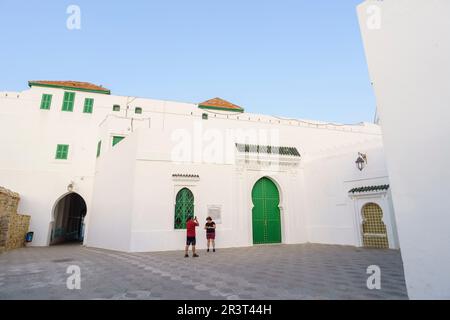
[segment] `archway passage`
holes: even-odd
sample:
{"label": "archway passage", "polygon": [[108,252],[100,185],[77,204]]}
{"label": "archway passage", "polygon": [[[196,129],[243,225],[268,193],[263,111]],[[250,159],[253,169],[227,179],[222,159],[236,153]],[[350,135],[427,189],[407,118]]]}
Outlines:
{"label": "archway passage", "polygon": [[194,216],[194,196],[192,192],[187,188],[183,188],[178,192],[176,197],[174,227],[176,229],[186,229],[186,220],[189,215]]}
{"label": "archway passage", "polygon": [[59,199],[54,208],[54,221],[51,234],[50,245],[71,242],[77,242],[81,243],[83,241],[84,229],[84,225],[83,221],[87,211],[86,203],[80,195],[76,193],[70,193]]}
{"label": "archway passage", "polygon": [[264,177],[256,182],[252,190],[252,201],[254,206],[252,210],[253,243],[256,244],[277,243],[281,243],[281,230],[280,211],[279,204],[280,200],[279,191],[276,185],[268,178]]}
{"label": "archway passage", "polygon": [[383,215],[382,208],[381,210],[380,206],[374,203],[369,203],[363,206],[362,213],[363,219],[362,223],[363,239],[363,243],[364,247],[381,248],[389,248],[388,238],[387,233],[386,227],[382,219]]}

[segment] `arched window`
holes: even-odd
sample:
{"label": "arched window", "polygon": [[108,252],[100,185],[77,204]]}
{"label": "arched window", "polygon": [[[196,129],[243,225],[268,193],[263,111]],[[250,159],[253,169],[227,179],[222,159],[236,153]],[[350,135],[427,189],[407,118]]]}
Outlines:
{"label": "arched window", "polygon": [[363,222],[362,220],[363,243],[364,247],[383,248],[389,248],[388,238],[387,234],[386,227],[382,219],[383,215],[382,208],[381,210],[380,206],[374,203],[369,203],[363,206],[362,213]]}
{"label": "arched window", "polygon": [[183,188],[177,193],[175,206],[174,227],[176,229],[186,229],[186,220],[189,215],[194,216],[194,197],[192,192],[187,188]]}

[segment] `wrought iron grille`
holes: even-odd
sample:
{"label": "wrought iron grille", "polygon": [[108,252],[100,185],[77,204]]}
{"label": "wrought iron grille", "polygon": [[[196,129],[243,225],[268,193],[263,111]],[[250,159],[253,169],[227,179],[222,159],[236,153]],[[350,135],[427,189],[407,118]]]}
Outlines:
{"label": "wrought iron grille", "polygon": [[365,247],[382,248],[389,248],[388,239],[387,234],[386,227],[382,220],[383,213],[381,208],[376,204],[370,203],[363,206],[363,220],[362,224],[363,236],[363,243]]}
{"label": "wrought iron grille", "polygon": [[194,216],[194,197],[191,191],[187,188],[182,188],[178,193],[176,197],[175,211],[174,228],[177,229],[186,229],[186,220],[189,214],[190,215]]}

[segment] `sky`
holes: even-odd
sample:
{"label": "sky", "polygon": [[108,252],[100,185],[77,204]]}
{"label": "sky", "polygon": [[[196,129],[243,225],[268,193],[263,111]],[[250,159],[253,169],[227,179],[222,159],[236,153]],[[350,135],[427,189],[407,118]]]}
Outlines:
{"label": "sky", "polygon": [[[143,1],[65,0],[0,0],[0,91],[19,91],[27,89],[27,80],[71,80],[92,82],[110,89],[112,94],[197,103],[217,96],[244,107],[246,112],[343,123],[373,122],[375,110],[375,99],[370,83],[355,7],[363,0],[149,0]],[[66,11],[71,4],[80,8],[80,29],[67,29],[67,21],[72,15]]]}

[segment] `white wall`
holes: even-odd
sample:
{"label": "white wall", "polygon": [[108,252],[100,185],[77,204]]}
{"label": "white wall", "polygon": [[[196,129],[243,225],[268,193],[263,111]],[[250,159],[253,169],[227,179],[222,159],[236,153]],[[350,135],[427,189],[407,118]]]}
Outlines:
{"label": "white wall", "polygon": [[132,220],[135,171],[136,136],[131,136],[118,144],[108,152],[110,156],[101,157],[99,164],[100,169],[96,172],[92,206],[91,210],[93,213],[89,220],[87,237],[85,244],[89,246],[115,250],[129,251],[130,247],[130,236]]}
{"label": "white wall", "polygon": [[[195,200],[195,213],[202,224],[207,217],[207,205],[222,205],[222,222],[217,229],[217,247],[249,246],[253,244],[251,213],[252,209],[251,190],[258,179],[265,176],[271,178],[279,188],[281,200],[282,243],[294,243],[315,242],[357,245],[354,223],[354,207],[347,191],[356,186],[388,183],[381,144],[381,137],[376,126],[360,126],[369,133],[347,131],[339,129],[296,126],[290,125],[283,126],[267,123],[252,123],[250,127],[243,119],[212,118],[200,121],[199,116],[188,114],[166,114],[164,122],[151,120],[151,128],[138,128],[123,141],[108,151],[102,151],[98,165],[98,175],[105,172],[114,173],[114,179],[122,180],[114,166],[120,166],[124,163],[134,162],[134,177],[133,186],[114,190],[109,189],[108,196],[113,198],[125,196],[133,199],[128,211],[132,217],[130,251],[148,251],[175,250],[183,247],[186,230],[174,230],[174,209],[176,193],[183,187],[188,187],[193,192]],[[293,169],[281,167],[259,167],[236,164],[235,139],[226,140],[227,133],[240,128],[268,133],[269,137],[265,143],[259,140],[246,142],[258,144],[269,144],[297,147],[303,156],[299,166]],[[125,128],[129,121],[125,119],[110,118],[102,123],[103,136],[108,136],[113,128]],[[355,163],[358,151],[368,153],[369,164],[362,174],[357,170]],[[94,206],[95,211],[124,210],[124,208],[110,207],[104,200],[97,200],[97,191],[94,195]],[[186,152],[192,156],[179,162],[173,160],[173,150],[181,146],[189,146]],[[205,150],[212,147],[224,151],[225,156],[215,159],[204,158]],[[119,249],[107,236],[102,236],[103,243],[95,242],[96,246]],[[173,179],[172,174],[198,174],[200,179]],[[129,139],[136,141],[137,150],[131,151],[120,146]],[[96,190],[106,190],[111,181],[96,179]],[[204,231],[198,228],[198,248],[206,247]],[[216,133],[217,140],[206,139],[212,131]],[[117,158],[120,153],[120,161],[105,161],[101,159]],[[106,223],[103,217],[96,220],[97,224]],[[226,150],[231,150],[231,156],[226,155]],[[179,132],[184,139],[179,140]]]}
{"label": "white wall", "polygon": [[[30,230],[34,231],[33,245],[48,246],[50,231],[50,224],[53,219],[52,209],[58,199],[67,192],[67,186],[73,181],[75,185],[74,190],[84,198],[88,207],[87,219],[89,219],[89,213],[93,182],[96,146],[95,137],[97,130],[97,118],[102,116],[101,111],[91,115],[81,113],[82,102],[86,96],[95,97],[100,95],[77,92],[75,112],[61,112],[63,90],[49,88],[45,89],[36,88],[19,93],[0,94],[0,143],[1,147],[0,162],[0,184],[12,190],[16,190],[20,195],[19,211],[31,215]],[[56,144],[69,144],[69,160],[55,160]],[[41,93],[53,93],[52,106],[50,110],[40,110]]]}
{"label": "white wall", "polygon": [[[31,215],[30,230],[34,231],[33,246],[45,246],[49,244],[50,236],[50,226],[53,219],[53,208],[57,200],[67,192],[67,186],[74,181],[74,191],[80,194],[87,203],[87,215],[85,221],[87,225],[91,216],[91,201],[95,172],[97,143],[102,138],[102,150],[107,151],[110,147],[113,134],[128,135],[133,127],[146,126],[149,111],[155,112],[155,118],[159,118],[169,102],[147,99],[108,95],[95,93],[75,91],[75,103],[73,112],[61,112],[64,90],[55,88],[34,87],[20,92],[0,92],[0,185],[20,193],[19,212]],[[69,144],[69,158],[65,160],[55,160],[56,144]],[[53,95],[50,110],[40,110],[42,93]],[[129,118],[102,131],[99,125],[107,118],[122,119]],[[94,98],[93,114],[83,113],[84,98]],[[191,105],[182,103],[170,103],[171,109],[179,110]],[[145,111],[140,115],[133,112],[136,106],[142,107]],[[115,103],[121,106],[120,112],[113,112],[112,107]],[[132,127],[130,118],[135,118]],[[127,111],[127,101],[130,106]]]}
{"label": "white wall", "polygon": [[[35,233],[34,245],[48,245],[54,202],[67,192],[67,185],[72,181],[76,182],[74,190],[84,197],[87,205],[85,244],[112,249],[138,251],[179,249],[185,232],[173,230],[173,207],[177,189],[189,184],[193,189],[199,218],[205,219],[207,205],[222,205],[223,221],[218,230],[218,247],[252,245],[251,222],[251,191],[255,182],[263,176],[268,176],[278,185],[281,196],[282,239],[284,243],[314,242],[352,244],[350,220],[352,208],[346,201],[353,177],[346,172],[353,169],[357,150],[381,148],[381,135],[379,127],[371,124],[341,125],[310,121],[278,118],[264,115],[201,110],[194,104],[80,92],[76,92],[74,112],[62,112],[61,107],[64,90],[34,87],[19,93],[0,93],[0,139],[3,154],[0,158],[0,184],[19,193],[22,198],[20,211],[31,215],[31,228]],[[236,164],[236,142],[280,146],[297,147],[302,157],[298,167],[288,169],[284,167]],[[377,184],[376,176],[386,176],[383,160],[372,161],[364,177]],[[70,144],[69,160],[54,160],[57,143]],[[192,173],[201,175],[199,182],[173,181],[173,173]],[[42,93],[53,93],[51,110],[39,110]],[[82,113],[84,97],[94,98],[94,111],[91,115]],[[113,135],[126,136],[125,140],[112,148]],[[174,150],[178,150],[189,157],[173,161]],[[101,157],[96,158],[97,142],[102,140]],[[120,112],[112,112],[113,104],[120,104]],[[136,106],[143,108],[141,116],[133,112]],[[205,246],[203,237],[199,237],[199,247]],[[210,119],[202,120],[202,113],[208,113]],[[333,215],[337,207],[341,215]],[[335,154],[340,154],[333,160],[328,160]]]}
{"label": "white wall", "polygon": [[[378,110],[382,128],[399,236],[409,297],[414,299],[431,298],[450,298],[450,252],[449,248],[450,240],[450,147],[450,107],[450,2],[446,0],[387,0],[383,1],[366,1],[357,8],[371,77],[377,100]],[[369,28],[367,22],[375,11],[381,14],[379,28]],[[372,12],[369,16],[367,10]]]}
{"label": "white wall", "polygon": [[[354,201],[349,195],[348,191],[354,187],[371,186],[389,184],[381,141],[369,145],[365,142],[334,151],[326,151],[310,160],[305,159],[305,178],[307,206],[308,234],[309,241],[315,243],[331,243],[360,246],[358,229],[355,229],[355,218]],[[360,171],[356,166],[355,161],[358,156],[358,152],[366,153],[368,161],[364,169]],[[392,211],[386,208],[384,215],[390,215]],[[396,247],[394,242],[392,247]]]}

